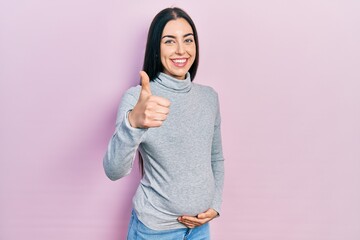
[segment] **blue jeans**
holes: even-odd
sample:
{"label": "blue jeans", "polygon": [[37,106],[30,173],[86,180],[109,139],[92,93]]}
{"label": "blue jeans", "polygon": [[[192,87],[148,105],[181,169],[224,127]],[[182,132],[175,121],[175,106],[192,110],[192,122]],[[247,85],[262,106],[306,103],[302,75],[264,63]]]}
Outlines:
{"label": "blue jeans", "polygon": [[128,234],[127,240],[210,240],[209,223],[191,229],[189,228],[174,229],[166,230],[155,230],[151,229],[146,226],[137,218],[136,214],[133,210],[131,218],[129,225]]}

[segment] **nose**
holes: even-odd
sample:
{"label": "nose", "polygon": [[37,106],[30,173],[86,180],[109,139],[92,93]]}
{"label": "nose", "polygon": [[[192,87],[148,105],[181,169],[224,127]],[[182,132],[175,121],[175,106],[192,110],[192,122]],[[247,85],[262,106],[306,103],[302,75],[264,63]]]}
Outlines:
{"label": "nose", "polygon": [[177,45],[176,53],[180,55],[183,55],[185,52],[185,47],[183,43],[181,42],[180,41]]}

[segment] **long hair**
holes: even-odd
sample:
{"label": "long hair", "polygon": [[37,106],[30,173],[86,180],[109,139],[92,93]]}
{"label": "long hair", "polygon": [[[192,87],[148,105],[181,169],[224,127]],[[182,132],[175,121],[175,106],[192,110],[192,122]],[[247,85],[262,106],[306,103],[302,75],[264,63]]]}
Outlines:
{"label": "long hair", "polygon": [[154,18],[149,28],[146,47],[143,66],[143,70],[149,75],[150,80],[153,80],[159,73],[163,71],[163,66],[161,62],[160,55],[160,44],[163,30],[166,24],[171,20],[175,20],[179,18],[185,19],[190,25],[193,31],[196,48],[196,54],[194,62],[189,70],[192,82],[196,75],[197,70],[199,61],[199,44],[197,31],[194,23],[188,14],[183,10],[179,8],[173,7],[175,8],[167,8],[158,13]]}
{"label": "long hair", "polygon": [[[161,62],[160,55],[160,46],[163,29],[164,29],[166,24],[171,20],[175,20],[179,18],[185,19],[190,25],[193,31],[194,38],[196,47],[196,54],[195,59],[189,70],[192,82],[195,78],[199,61],[199,43],[197,31],[194,23],[190,16],[183,10],[179,8],[173,7],[175,8],[167,8],[159,12],[154,18],[149,28],[146,47],[143,66],[143,69],[148,75],[151,82],[158,74],[164,70]],[[143,159],[139,151],[139,163],[140,169],[142,176],[144,173],[144,168]]]}

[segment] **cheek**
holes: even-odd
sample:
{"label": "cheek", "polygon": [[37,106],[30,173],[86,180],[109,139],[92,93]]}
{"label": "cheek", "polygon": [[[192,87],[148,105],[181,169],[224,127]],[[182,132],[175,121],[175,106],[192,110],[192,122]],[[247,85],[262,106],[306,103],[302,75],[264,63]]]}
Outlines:
{"label": "cheek", "polygon": [[197,54],[196,51],[196,47],[194,46],[195,47],[191,47],[188,52],[192,57],[193,61],[195,59]]}
{"label": "cheek", "polygon": [[164,65],[166,58],[164,53],[165,53],[162,47],[160,50],[160,58],[162,65]]}
{"label": "cheek", "polygon": [[171,53],[171,49],[167,48],[160,48],[160,57],[162,62],[166,61],[166,59],[167,61]]}
{"label": "cheek", "polygon": [[188,51],[188,53],[192,55],[194,57],[196,57],[196,47],[194,44],[193,46],[189,46]]}

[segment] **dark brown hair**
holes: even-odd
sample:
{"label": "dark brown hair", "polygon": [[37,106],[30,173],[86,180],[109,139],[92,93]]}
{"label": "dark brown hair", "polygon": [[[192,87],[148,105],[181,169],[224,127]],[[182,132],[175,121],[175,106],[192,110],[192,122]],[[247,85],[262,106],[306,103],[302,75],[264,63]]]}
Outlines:
{"label": "dark brown hair", "polygon": [[197,70],[199,61],[199,44],[197,31],[193,21],[187,13],[183,10],[179,8],[173,7],[175,8],[167,8],[158,13],[154,18],[149,28],[146,47],[144,61],[143,65],[143,69],[148,75],[152,81],[159,73],[163,71],[163,66],[161,62],[160,55],[160,44],[163,30],[166,24],[171,20],[175,20],[179,18],[183,18],[189,23],[192,28],[194,36],[196,47],[196,56],[194,62],[189,70],[192,82],[196,75]]}
{"label": "dark brown hair", "polygon": [[[196,75],[197,70],[199,61],[199,44],[197,31],[194,23],[190,16],[183,10],[179,8],[173,7],[175,8],[167,8],[159,12],[154,18],[149,28],[146,47],[143,66],[143,69],[148,75],[151,82],[159,73],[163,71],[163,66],[161,62],[160,55],[160,46],[162,34],[166,24],[171,20],[175,20],[179,18],[185,19],[191,26],[193,31],[196,48],[196,56],[194,62],[190,68],[189,71],[191,77],[191,81],[193,81]],[[140,170],[143,175],[144,171],[143,159],[139,151],[139,160]]]}

